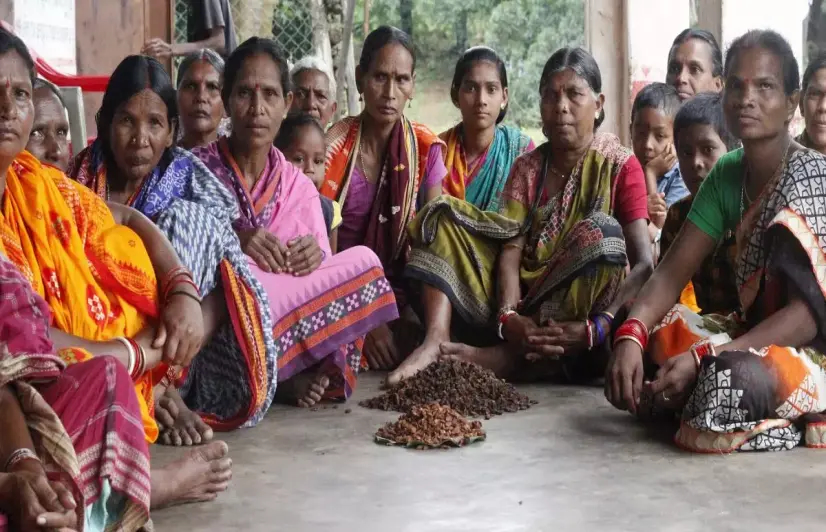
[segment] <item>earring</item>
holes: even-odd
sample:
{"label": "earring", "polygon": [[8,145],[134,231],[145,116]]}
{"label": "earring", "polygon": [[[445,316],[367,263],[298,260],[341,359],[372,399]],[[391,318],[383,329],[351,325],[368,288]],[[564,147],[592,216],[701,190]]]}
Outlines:
{"label": "earring", "polygon": [[363,103],[363,96],[360,92],[359,97],[359,102],[362,103]]}
{"label": "earring", "polygon": [[411,109],[412,107],[412,103],[413,99],[412,96],[409,100],[408,105],[408,109]]}
{"label": "earring", "polygon": [[500,106],[500,110],[503,111],[504,111],[506,107],[505,103],[502,103]]}
{"label": "earring", "polygon": [[600,113],[601,115],[600,111],[596,111],[595,114],[595,120],[598,120],[600,117]]}

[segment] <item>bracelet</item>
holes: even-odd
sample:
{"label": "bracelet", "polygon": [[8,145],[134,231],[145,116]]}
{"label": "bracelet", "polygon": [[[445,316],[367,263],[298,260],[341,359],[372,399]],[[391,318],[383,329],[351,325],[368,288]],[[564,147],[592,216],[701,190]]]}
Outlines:
{"label": "bracelet", "polygon": [[599,346],[603,344],[606,338],[605,331],[600,324],[599,315],[596,315],[591,321],[593,324],[595,331],[595,335],[594,346]]}
{"label": "bracelet", "polygon": [[128,355],[127,369],[131,376],[134,370],[136,361],[136,352],[131,342],[127,339],[123,337],[115,337],[114,340],[119,342],[127,349]]}
{"label": "bracelet", "polygon": [[586,319],[585,324],[587,332],[588,349],[591,350],[595,347],[595,338],[594,323],[592,320]]}
{"label": "bracelet", "polygon": [[645,349],[640,341],[637,337],[630,335],[619,336],[615,337],[613,346],[616,348],[617,345],[623,341],[630,341],[637,344],[640,348],[643,353]]}
{"label": "bracelet", "polygon": [[130,372],[130,376],[133,382],[139,380],[146,370],[146,358],[144,350],[142,346],[132,339],[126,339],[129,343],[136,354],[136,362],[134,367]]}
{"label": "bracelet", "polygon": [[634,318],[630,318],[623,323],[617,330],[615,337],[615,345],[619,338],[631,336],[635,338],[637,342],[645,352],[649,339],[649,333],[645,324],[638,319]]}
{"label": "bracelet", "polygon": [[504,334],[504,327],[511,316],[517,314],[516,310],[511,308],[509,309],[503,309],[500,313],[498,319],[498,336],[502,341],[506,341]]}
{"label": "bracelet", "polygon": [[184,266],[179,266],[167,272],[164,276],[161,282],[162,287],[167,287],[173,279],[179,276],[186,276],[192,279],[192,274],[189,269]]}
{"label": "bracelet", "polygon": [[609,323],[610,324],[614,322],[615,316],[611,313],[607,311],[603,311],[598,313],[597,312],[596,316],[602,316],[606,318]]}
{"label": "bracelet", "polygon": [[167,302],[172,296],[177,295],[182,295],[191,298],[201,305],[202,299],[194,294],[184,291],[180,290],[176,291],[174,290],[166,296]]}
{"label": "bracelet", "polygon": [[22,461],[30,459],[40,462],[40,459],[35,452],[28,448],[20,448],[11,453],[4,466],[3,471],[8,472],[15,466]]}
{"label": "bracelet", "polygon": [[701,361],[703,357],[711,356],[716,357],[716,352],[714,346],[710,341],[706,340],[692,347],[690,351],[694,359],[696,367],[699,369],[701,365]]}
{"label": "bracelet", "polygon": [[173,289],[178,286],[182,284],[186,284],[192,287],[195,291],[200,300],[201,295],[200,290],[198,286],[194,281],[189,278],[182,277],[184,278],[179,278],[176,282],[169,284],[164,291],[163,301],[166,302]]}

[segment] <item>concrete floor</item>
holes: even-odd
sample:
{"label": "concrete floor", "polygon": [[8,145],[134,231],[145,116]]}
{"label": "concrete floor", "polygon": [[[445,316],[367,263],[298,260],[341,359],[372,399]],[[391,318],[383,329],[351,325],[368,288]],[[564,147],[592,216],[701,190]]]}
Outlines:
{"label": "concrete floor", "polygon": [[[788,452],[710,456],[684,454],[670,443],[671,430],[651,430],[609,406],[598,388],[527,386],[520,389],[540,402],[529,410],[484,422],[489,439],[466,448],[446,451],[416,451],[378,446],[371,439],[378,426],[396,418],[397,414],[362,409],[356,402],[378,393],[379,375],[363,375],[354,399],[349,405],[311,411],[276,406],[258,427],[220,436],[229,443],[234,466],[233,486],[215,502],[169,509],[153,514],[156,530],[287,531],[398,532],[439,531],[705,531],[823,531],[826,520],[826,452],[800,448]],[[179,451],[155,446],[152,451],[159,464],[171,460]]]}

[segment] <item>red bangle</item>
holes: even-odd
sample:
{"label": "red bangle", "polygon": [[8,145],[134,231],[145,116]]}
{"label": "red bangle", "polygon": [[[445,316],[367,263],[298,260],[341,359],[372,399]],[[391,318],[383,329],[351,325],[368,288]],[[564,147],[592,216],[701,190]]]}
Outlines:
{"label": "red bangle", "polygon": [[632,318],[625,321],[616,331],[614,343],[615,344],[622,338],[628,339],[630,337],[636,340],[636,341],[642,348],[644,352],[647,347],[649,338],[649,333],[647,328],[643,322],[636,318]]}
{"label": "red bangle", "polygon": [[139,380],[145,371],[146,367],[146,359],[144,350],[136,341],[128,337],[127,340],[135,351],[135,362],[132,373],[129,375],[134,382]]}
{"label": "red bangle", "polygon": [[184,276],[192,280],[192,274],[189,269],[183,266],[179,266],[167,272],[161,280],[160,286],[162,291],[167,291],[173,280],[178,277]]}
{"label": "red bangle", "polygon": [[163,301],[166,302],[171,294],[173,289],[182,284],[186,284],[191,286],[195,291],[196,294],[199,299],[201,298],[200,289],[194,281],[189,278],[179,276],[174,282],[169,284],[164,291]]}
{"label": "red bangle", "polygon": [[692,347],[690,350],[691,353],[694,358],[695,363],[698,369],[701,365],[701,361],[704,357],[711,356],[716,356],[714,345],[710,341],[706,340],[699,344]]}

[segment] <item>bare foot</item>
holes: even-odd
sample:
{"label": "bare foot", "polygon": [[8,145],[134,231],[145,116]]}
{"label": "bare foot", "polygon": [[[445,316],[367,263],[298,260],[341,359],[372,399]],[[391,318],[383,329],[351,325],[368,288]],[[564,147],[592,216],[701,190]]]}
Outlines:
{"label": "bare foot", "polygon": [[472,363],[491,370],[500,378],[506,378],[512,374],[515,368],[513,355],[509,351],[507,344],[501,343],[491,347],[475,347],[461,343],[443,342],[440,347],[441,357],[439,358],[457,360]]}
{"label": "bare foot", "polygon": [[155,510],[166,507],[182,504],[215,500],[219,492],[226,491],[232,476],[231,468],[232,462],[228,456],[228,445],[222,441],[216,441],[189,451],[182,458],[160,470],[155,469],[151,471],[151,509]]}
{"label": "bare foot", "polygon": [[163,445],[186,446],[198,445],[213,440],[213,430],[195,413],[188,408],[174,386],[170,386],[157,402],[155,416],[161,430],[158,443]]}
{"label": "bare foot", "polygon": [[281,402],[296,405],[300,407],[307,408],[311,407],[322,400],[323,396],[330,384],[330,378],[322,373],[305,371],[278,385],[276,395],[277,399]]}
{"label": "bare foot", "polygon": [[424,343],[416,349],[400,364],[398,368],[389,374],[386,381],[387,386],[391,387],[412,376],[432,363],[438,360],[440,353],[440,345],[444,340],[440,338],[425,338]]}

